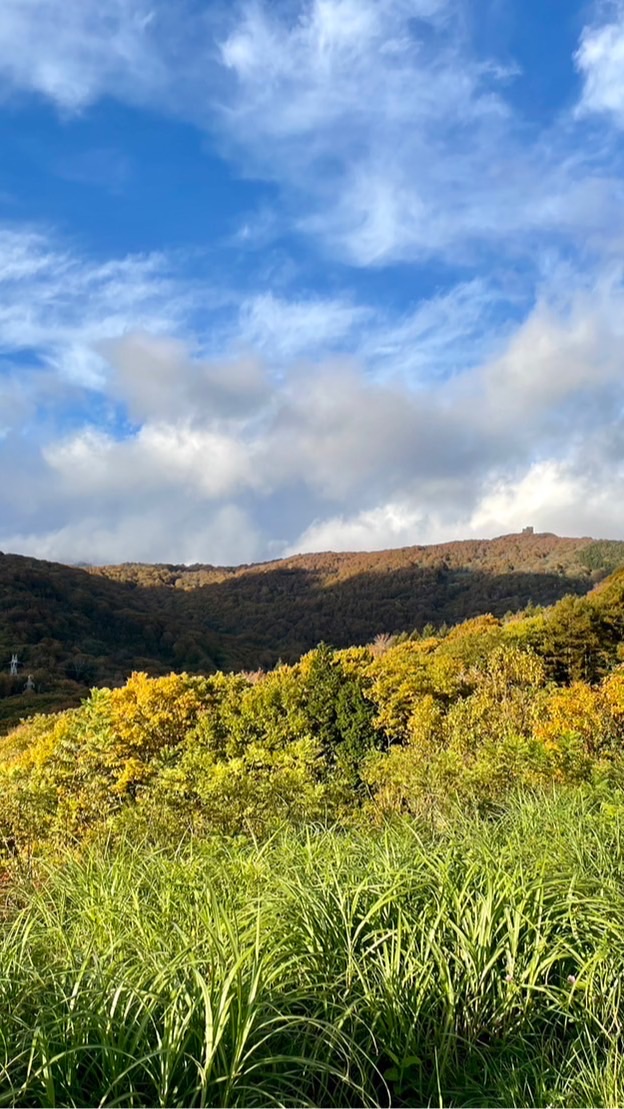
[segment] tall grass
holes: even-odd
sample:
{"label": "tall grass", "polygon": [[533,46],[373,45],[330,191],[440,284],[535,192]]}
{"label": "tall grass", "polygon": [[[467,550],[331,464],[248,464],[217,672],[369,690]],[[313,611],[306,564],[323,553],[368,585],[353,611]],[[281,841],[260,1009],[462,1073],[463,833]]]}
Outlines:
{"label": "tall grass", "polygon": [[624,1103],[622,1039],[624,955],[624,809],[572,793],[518,802],[496,822],[459,814],[440,830],[403,822],[381,831],[309,831],[307,835],[280,834],[261,846],[245,841],[189,842],[177,851],[123,845],[93,847],[86,855],[50,864],[12,887],[0,949],[0,1104],[33,1106],[472,1105],[620,1105]]}

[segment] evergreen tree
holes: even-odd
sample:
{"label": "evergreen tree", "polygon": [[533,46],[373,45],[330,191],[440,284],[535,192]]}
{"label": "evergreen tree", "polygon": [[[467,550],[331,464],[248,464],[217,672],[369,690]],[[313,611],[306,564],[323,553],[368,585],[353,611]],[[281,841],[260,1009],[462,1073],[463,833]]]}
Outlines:
{"label": "evergreen tree", "polygon": [[328,765],[340,768],[351,785],[360,785],[360,768],[363,758],[371,749],[382,747],[382,737],[373,724],[374,707],[366,698],[357,677],[345,673],[335,655],[333,648],[322,642],[313,654],[307,677],[306,709],[310,722],[312,733],[319,741]]}

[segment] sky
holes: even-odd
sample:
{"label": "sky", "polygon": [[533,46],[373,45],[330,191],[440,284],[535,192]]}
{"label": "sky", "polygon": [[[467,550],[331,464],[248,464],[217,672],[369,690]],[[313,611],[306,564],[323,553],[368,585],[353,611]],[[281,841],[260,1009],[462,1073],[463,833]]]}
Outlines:
{"label": "sky", "polygon": [[375,549],[510,533],[529,525],[560,534],[624,539],[624,0],[94,0],[1,0],[0,28],[0,549],[67,562],[247,563],[303,551]]}

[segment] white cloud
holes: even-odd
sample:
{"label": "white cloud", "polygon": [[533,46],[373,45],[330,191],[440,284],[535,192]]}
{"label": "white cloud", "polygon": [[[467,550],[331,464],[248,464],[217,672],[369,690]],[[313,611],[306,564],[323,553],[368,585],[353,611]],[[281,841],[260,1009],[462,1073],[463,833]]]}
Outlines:
{"label": "white cloud", "polygon": [[389,377],[399,374],[414,385],[418,383],[426,387],[436,380],[449,378],[461,371],[478,365],[503,344],[508,327],[501,322],[501,309],[524,307],[524,298],[513,292],[506,294],[482,276],[456,285],[419,302],[414,309],[398,317],[384,319],[379,313],[360,332],[354,346],[361,360],[374,367],[378,375]]}
{"label": "white cloud", "polygon": [[[422,46],[408,33],[410,22],[420,19],[434,24],[449,5],[448,0],[427,3],[422,0],[389,0],[382,6],[367,0],[308,0],[281,11],[264,4],[245,4],[239,21],[222,44],[222,62],[234,73],[243,90],[256,90],[261,100],[254,108],[245,98],[238,102],[233,114],[236,123],[250,127],[259,120],[276,140],[298,134],[313,142],[308,156],[315,158],[313,132],[351,117],[366,124],[372,114],[394,120],[399,111],[406,122],[422,109],[415,96],[399,104],[397,96],[407,75],[417,69],[413,57],[422,54]],[[463,75],[459,73],[447,88],[447,104],[465,88]],[[438,90],[426,89],[419,84],[418,92],[433,106]],[[369,64],[376,59],[388,81],[384,87],[379,83],[380,69]],[[367,100],[360,98],[365,79],[370,80]],[[359,134],[344,137],[349,146],[357,145]],[[439,104],[436,109],[442,116],[445,104]]]}
{"label": "white cloud", "polygon": [[[501,294],[482,281],[473,281],[418,305],[401,317],[359,303],[347,296],[281,296],[268,292],[237,299],[233,291],[183,278],[184,259],[171,260],[162,254],[93,261],[44,232],[26,228],[0,229],[0,352],[6,358],[5,378],[20,382],[20,395],[32,408],[55,397],[55,410],[74,393],[73,404],[81,404],[77,391],[96,391],[106,406],[122,405],[135,423],[204,419],[208,413],[222,421],[258,416],[265,421],[275,401],[271,380],[298,362],[304,378],[316,362],[349,350],[379,378],[442,376],[474,364],[489,346],[487,323]],[[6,401],[4,422],[17,426],[17,406]],[[359,421],[366,432],[366,393],[360,403]],[[196,336],[190,347],[176,336],[188,336],[195,324]],[[319,388],[311,383],[310,403],[318,404]],[[339,419],[350,422],[348,403]],[[310,470],[318,474],[322,468],[315,460]]]}
{"label": "white cloud", "polygon": [[80,384],[93,385],[102,379],[103,361],[95,349],[97,343],[120,336],[130,330],[143,328],[154,333],[175,333],[188,317],[193,293],[174,272],[169,260],[162,254],[135,255],[95,262],[58,244],[52,235],[20,227],[0,229],[0,352],[37,351],[37,356],[61,375]]}
{"label": "white cloud", "polygon": [[235,505],[219,507],[211,513],[205,511],[198,521],[196,504],[178,502],[151,506],[128,513],[107,514],[99,510],[97,515],[85,515],[58,528],[52,528],[44,534],[40,531],[4,533],[0,541],[4,551],[27,551],[35,557],[73,563],[77,562],[118,563],[120,550],[128,561],[152,561],[193,563],[206,561],[207,553],[215,564],[228,565],[256,560],[261,553],[258,536],[246,513]]}
{"label": "white cloud", "polygon": [[585,292],[573,297],[563,313],[559,314],[549,305],[541,303],[511,339],[503,355],[485,367],[481,374],[478,388],[482,398],[482,418],[506,431],[518,432],[523,428],[527,436],[536,440],[545,433],[565,429],[570,433],[577,419],[586,430],[590,423],[608,421],[612,402],[612,389],[620,383],[623,369],[622,344],[624,337],[624,291],[620,280],[607,281],[589,297]]}
{"label": "white cloud", "polygon": [[22,382],[18,377],[8,373],[3,374],[0,365],[0,439],[4,438],[14,426],[22,424],[26,417],[30,408],[27,393]]}
{"label": "white cloud", "polygon": [[[219,138],[221,153],[232,158],[246,173],[271,180],[281,192],[279,224],[309,235],[327,252],[360,267],[438,257],[461,264],[501,246],[531,257],[544,237],[602,245],[624,233],[622,214],[608,160],[577,142],[570,118],[557,119],[541,132],[528,126],[506,96],[506,86],[518,71],[491,58],[475,56],[466,30],[467,6],[462,0],[296,0],[277,5],[264,0],[203,6],[184,0],[173,6],[161,0],[80,0],[5,0],[0,10],[0,89],[36,91],[69,112],[83,109],[105,95],[182,117]],[[611,22],[586,27],[576,58],[585,82],[582,108],[622,116],[623,13],[619,4]],[[237,242],[265,242],[275,228],[275,211],[268,206],[256,226],[245,224]]]}
{"label": "white cloud", "polygon": [[541,133],[529,128],[505,98],[505,85],[516,72],[473,54],[465,30],[465,5],[454,0],[427,4],[414,0],[305,0],[295,5],[247,4],[221,47],[221,58],[232,79],[231,92],[222,94],[222,124],[227,148],[237,153],[247,171],[277,182],[294,225],[320,242],[325,251],[360,267],[437,257],[462,263],[505,242],[506,248],[527,254],[536,238],[564,236],[579,245],[598,238],[604,243],[623,222],[608,168],[573,141],[569,120],[559,120]]}
{"label": "white cloud", "polygon": [[624,533],[624,467],[621,463],[600,476],[584,472],[582,457],[574,460],[549,460],[533,463],[518,479],[506,478],[498,481],[480,497],[469,511],[449,514],[434,508],[426,509],[417,499],[388,502],[352,515],[338,515],[313,522],[287,550],[288,554],[306,551],[339,550],[377,550],[393,547],[450,542],[457,539],[490,538],[501,534],[516,533],[529,524],[537,531],[550,531],[562,535],[588,535],[607,538],[621,538]]}
{"label": "white cloud", "polygon": [[167,77],[153,40],[154,5],[146,0],[65,0],[3,0],[0,10],[0,85],[11,91],[32,91],[51,99],[67,112],[79,110],[106,93],[117,95],[142,87],[144,94],[161,86]]}
{"label": "white cloud", "polygon": [[[228,137],[233,138],[254,170],[296,190],[300,201],[305,197],[312,210],[299,220],[302,228],[320,236],[357,265],[432,252],[445,245],[449,182],[442,196],[436,174],[447,129],[461,123],[453,144],[457,184],[467,182],[465,170],[482,127],[497,126],[508,115],[501,100],[488,87],[484,72],[460,52],[453,35],[446,33],[444,18],[455,5],[448,2],[424,3],[419,0],[394,0],[381,6],[370,0],[311,0],[297,6],[298,18],[283,18],[267,5],[247,5],[238,24],[222,45],[222,60],[236,80],[235,92],[225,115]],[[440,40],[431,52],[417,28],[437,28]]]}
{"label": "white cloud", "polygon": [[585,27],[576,56],[576,62],[584,82],[582,96],[579,107],[581,113],[603,113],[611,115],[620,126],[624,126],[624,5],[619,3],[611,7],[611,18],[604,22],[596,22]]}
{"label": "white cloud", "polygon": [[337,349],[347,340],[352,340],[354,329],[365,324],[373,315],[372,311],[339,298],[332,299],[313,297],[287,300],[266,292],[244,301],[241,307],[237,328],[238,333],[251,348],[272,359],[289,361],[295,358],[316,356],[319,351]]}
{"label": "white cloud", "polygon": [[462,282],[423,298],[401,312],[371,303],[360,303],[344,294],[331,297],[291,296],[261,293],[243,299],[237,312],[220,332],[212,332],[212,350],[217,357],[229,348],[258,352],[270,366],[285,369],[296,361],[309,365],[337,355],[349,356],[367,367],[376,380],[400,377],[414,385],[448,377],[476,365],[502,346],[509,327],[500,319],[507,311],[530,307],[530,300],[517,290],[506,291],[482,277]]}
{"label": "white cloud", "polygon": [[124,403],[135,420],[181,420],[233,419],[252,413],[266,402],[271,387],[265,370],[258,358],[239,358],[217,363],[189,357],[189,351],[182,341],[143,332],[136,332],[99,344],[99,350],[115,371],[109,385],[112,395]]}
{"label": "white cloud", "polygon": [[624,467],[621,459],[614,465],[600,469],[600,474],[588,467],[587,453],[574,451],[571,457],[559,460],[551,459],[534,463],[517,481],[501,481],[484,496],[470,523],[470,531],[472,535],[517,531],[527,524],[534,525],[537,531],[546,530],[565,535],[587,535],[619,539],[624,533],[624,505],[621,498],[624,485]]}
{"label": "white cloud", "polygon": [[[405,463],[400,482],[393,486],[386,471],[383,491],[374,485],[366,506],[352,509],[358,498],[347,498],[344,510],[316,516],[288,546],[287,550],[366,549],[491,535],[518,530],[529,522],[541,530],[620,537],[624,531],[624,411],[623,370],[624,291],[621,282],[607,280],[592,299],[580,293],[561,314],[545,304],[538,305],[498,358],[463,375],[440,391],[433,386],[404,401],[407,423],[414,433],[411,452],[401,440],[400,423],[391,419],[386,435]],[[419,444],[417,430],[420,422],[430,433]],[[377,455],[373,467],[376,474],[385,472]]]}
{"label": "white cloud", "polygon": [[[20,534],[33,552],[74,550],[73,556],[93,560],[115,557],[211,561],[235,561],[277,553],[275,535],[283,536],[282,550],[380,547],[510,531],[529,523],[544,529],[613,534],[624,522],[619,510],[624,472],[623,282],[614,273],[590,294],[583,288],[566,300],[543,298],[496,356],[447,379],[422,380],[416,390],[400,380],[372,380],[358,362],[333,360],[270,378],[255,361],[212,363],[192,356],[177,340],[131,334],[110,345],[112,399],[131,408],[135,425],[113,434],[86,422],[78,430],[49,442],[39,457],[35,497],[24,504],[25,477],[13,484],[8,440],[3,458],[8,487],[0,547],[6,549]],[[234,526],[219,532],[215,521],[245,519],[238,550]],[[96,502],[101,526],[83,527]]]}
{"label": "white cloud", "polygon": [[121,441],[101,432],[85,430],[44,449],[44,458],[54,473],[60,478],[67,493],[81,499],[95,497],[116,500],[121,496],[129,503],[142,500],[147,494],[166,497],[169,490],[186,491],[197,500],[220,498],[237,492],[240,487],[254,488],[258,482],[252,460],[244,443],[235,436],[207,428],[197,428],[184,423],[176,424],[157,423],[144,425],[135,435]]}
{"label": "white cloud", "polygon": [[404,502],[390,502],[371,509],[362,511],[352,516],[338,515],[319,521],[314,521],[284,553],[288,554],[319,551],[379,550],[419,544],[430,541],[429,537],[431,529],[427,520],[417,506]]}

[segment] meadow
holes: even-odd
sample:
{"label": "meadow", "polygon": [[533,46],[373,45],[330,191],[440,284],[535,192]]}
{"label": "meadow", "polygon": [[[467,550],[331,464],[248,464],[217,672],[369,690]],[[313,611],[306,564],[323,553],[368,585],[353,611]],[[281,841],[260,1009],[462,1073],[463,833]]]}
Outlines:
{"label": "meadow", "polygon": [[453,810],[437,821],[397,818],[381,828],[284,828],[260,843],[249,837],[186,838],[178,846],[97,839],[79,852],[64,849],[38,860],[14,859],[4,893],[0,985],[3,1017],[0,1042],[0,1104],[22,1106],[254,1106],[258,1105],[615,1106],[624,1103],[622,1039],[624,958],[624,799],[576,787],[509,799],[501,813]]}

